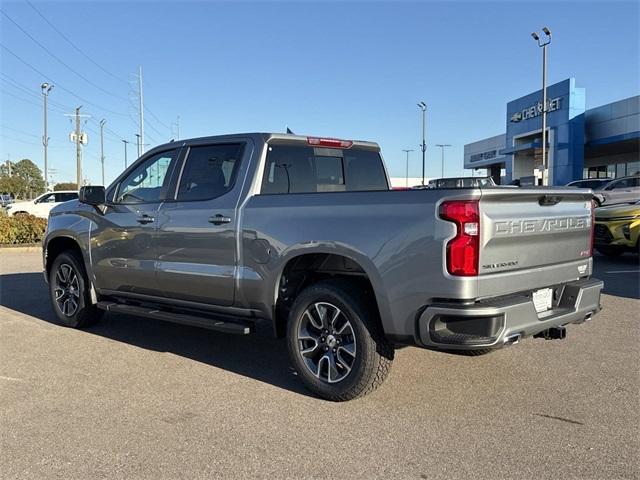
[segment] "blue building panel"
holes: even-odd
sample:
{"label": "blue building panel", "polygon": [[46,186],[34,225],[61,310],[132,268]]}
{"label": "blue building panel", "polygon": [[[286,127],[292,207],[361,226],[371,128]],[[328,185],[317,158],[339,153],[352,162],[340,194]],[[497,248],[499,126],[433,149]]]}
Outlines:
{"label": "blue building panel", "polygon": [[[571,78],[547,87],[547,131],[548,159],[550,184],[564,184],[574,179],[576,175],[580,175],[583,167],[580,159],[584,157],[584,131],[585,89],[575,87],[575,79]],[[519,143],[537,143],[530,138],[542,134],[542,89],[507,103],[506,121],[507,125],[505,153],[511,151],[508,155],[509,159],[505,164],[507,182],[514,178],[514,163],[520,161],[518,153],[524,150],[517,148]],[[533,163],[539,163],[536,159]]]}
{"label": "blue building panel", "polygon": [[[591,177],[616,176],[637,168],[640,156],[640,96],[635,96],[595,108],[586,111],[586,89],[576,87],[574,78],[569,78],[547,87],[547,149],[549,185],[562,185],[587,175]],[[488,168],[494,176],[504,169],[505,175],[502,180],[506,182],[529,176],[541,171],[542,127],[542,89],[507,103],[506,112],[506,133],[464,145],[464,168]]]}

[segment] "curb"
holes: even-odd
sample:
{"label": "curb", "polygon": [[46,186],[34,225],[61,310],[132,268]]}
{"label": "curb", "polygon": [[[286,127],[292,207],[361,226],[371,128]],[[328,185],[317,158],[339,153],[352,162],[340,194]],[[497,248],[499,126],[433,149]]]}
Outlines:
{"label": "curb", "polygon": [[34,243],[32,244],[0,244],[0,252],[14,253],[25,252],[34,252],[38,251],[38,252],[42,251],[42,245],[38,243]]}

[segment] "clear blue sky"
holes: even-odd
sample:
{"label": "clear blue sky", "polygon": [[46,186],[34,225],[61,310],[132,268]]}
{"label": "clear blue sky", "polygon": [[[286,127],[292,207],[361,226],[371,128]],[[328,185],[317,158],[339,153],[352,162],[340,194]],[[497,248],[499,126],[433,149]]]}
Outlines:
{"label": "clear blue sky", "polygon": [[[296,132],[379,141],[392,176],[404,176],[404,148],[413,148],[411,175],[419,175],[420,114],[415,102],[423,99],[428,105],[428,173],[439,174],[440,155],[433,144],[448,143],[446,175],[462,174],[463,144],[504,132],[506,103],[539,88],[541,53],[528,34],[546,24],[555,33],[549,54],[549,83],[575,76],[578,86],[587,88],[587,108],[640,93],[639,2],[374,2],[257,2],[34,2],[43,15],[111,75],[104,72],[64,41],[26,2],[2,1],[0,9],[62,60],[107,93],[86,82],[42,50],[2,14],[0,42],[45,75],[37,74],[2,48],[0,84],[1,114],[0,160],[29,157],[42,167],[42,104],[39,85],[44,81],[55,83],[49,111],[50,161],[57,181],[75,180],[75,149],[67,137],[73,126],[63,114],[82,104],[84,112],[93,115],[86,128],[91,138],[85,153],[85,172],[92,183],[100,183],[98,121],[105,117],[109,130],[105,137],[107,184],[123,169],[123,138],[135,141],[137,111],[133,87],[127,84],[139,65],[143,66],[145,104],[156,118],[147,112],[146,139],[152,146],[176,136],[169,129],[180,115],[182,137],[246,131],[283,131],[287,124]],[[129,161],[134,157],[135,145],[129,147]],[[62,89],[76,93],[82,101]]]}

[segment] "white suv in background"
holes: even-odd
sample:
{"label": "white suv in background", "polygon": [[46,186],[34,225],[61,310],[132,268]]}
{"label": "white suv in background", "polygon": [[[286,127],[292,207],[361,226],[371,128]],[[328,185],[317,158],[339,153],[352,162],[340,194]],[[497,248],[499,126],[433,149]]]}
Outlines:
{"label": "white suv in background", "polygon": [[13,216],[23,214],[28,214],[43,218],[47,218],[51,209],[57,205],[64,202],[78,199],[78,191],[57,191],[55,192],[49,192],[42,195],[33,200],[29,201],[16,202],[7,206],[7,211],[8,215]]}
{"label": "white suv in background", "polygon": [[640,175],[632,175],[613,180],[595,194],[596,201],[601,205],[608,205],[624,203],[633,203],[640,199]]}

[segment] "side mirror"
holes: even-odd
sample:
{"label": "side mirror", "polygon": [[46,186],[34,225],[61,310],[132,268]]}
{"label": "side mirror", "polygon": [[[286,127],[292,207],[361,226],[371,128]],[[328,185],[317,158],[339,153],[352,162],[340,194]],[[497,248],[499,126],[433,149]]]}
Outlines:
{"label": "side mirror", "polygon": [[106,194],[104,186],[84,186],[79,189],[79,202],[94,206],[100,206],[106,204]]}

